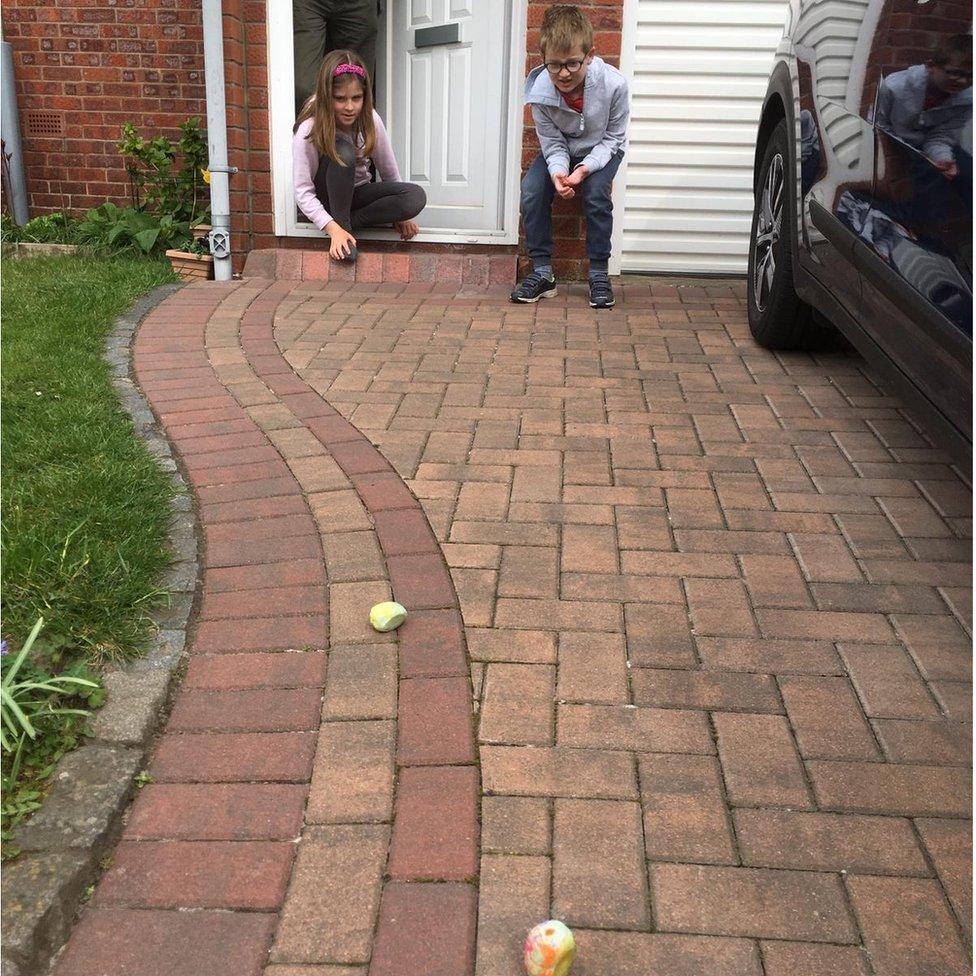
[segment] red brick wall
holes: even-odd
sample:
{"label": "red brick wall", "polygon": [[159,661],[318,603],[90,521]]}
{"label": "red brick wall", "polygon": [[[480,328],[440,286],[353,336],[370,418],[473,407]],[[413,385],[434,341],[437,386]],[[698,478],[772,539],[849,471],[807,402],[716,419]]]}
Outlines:
{"label": "red brick wall", "polygon": [[[177,136],[179,123],[192,115],[206,116],[200,0],[57,0],[5,0],[3,8],[4,38],[12,45],[31,214],[64,210],[77,213],[110,200],[124,204],[129,198],[129,180],[115,146],[123,122],[132,121],[143,134]],[[30,135],[26,124],[31,110],[63,114],[63,135],[44,138]]]}
{"label": "red brick wall", "polygon": [[[585,223],[578,200],[564,201],[557,197],[553,209],[554,272],[560,277],[570,279],[582,279],[586,277]],[[589,19],[594,29],[594,46],[598,55],[612,65],[619,67],[623,8],[623,0],[601,0],[601,2],[586,2],[577,4]],[[541,63],[539,44],[540,29],[545,12],[552,3],[530,0],[528,7],[526,50],[526,74]],[[530,112],[527,107],[524,112],[522,166],[523,174],[540,151]],[[530,267],[523,245],[520,249],[522,270]]]}
{"label": "red brick wall", "polygon": [[[115,146],[122,122],[132,121],[143,134],[176,136],[178,124],[191,115],[206,117],[200,0],[115,0],[61,0],[57,8],[31,0],[7,0],[4,9],[5,37],[13,45],[31,212],[79,212],[108,200],[127,202],[129,195],[128,179]],[[269,119],[266,0],[223,0],[229,161],[241,171],[231,178],[232,244],[238,269],[248,249],[283,245],[273,232]],[[561,277],[585,277],[585,226],[577,203],[557,200],[554,211],[555,268]],[[594,27],[596,51],[610,63],[619,64],[623,0],[580,3]],[[33,108],[65,114],[65,138],[43,139],[27,135],[25,114]],[[538,36],[547,3],[529,1],[525,72],[539,63]],[[529,112],[524,116],[522,172],[539,151]],[[289,243],[309,246],[305,239]]]}

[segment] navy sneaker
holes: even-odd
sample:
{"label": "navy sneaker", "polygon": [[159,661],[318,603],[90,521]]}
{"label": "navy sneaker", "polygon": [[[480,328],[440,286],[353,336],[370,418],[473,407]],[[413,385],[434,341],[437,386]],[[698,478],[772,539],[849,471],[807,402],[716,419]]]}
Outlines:
{"label": "navy sneaker", "polygon": [[555,277],[546,277],[537,271],[533,271],[511,292],[510,301],[518,303],[536,303],[542,298],[551,298],[557,295]]}
{"label": "navy sneaker", "polygon": [[589,305],[594,308],[613,308],[615,300],[608,274],[604,273],[594,273],[589,279],[590,298]]}

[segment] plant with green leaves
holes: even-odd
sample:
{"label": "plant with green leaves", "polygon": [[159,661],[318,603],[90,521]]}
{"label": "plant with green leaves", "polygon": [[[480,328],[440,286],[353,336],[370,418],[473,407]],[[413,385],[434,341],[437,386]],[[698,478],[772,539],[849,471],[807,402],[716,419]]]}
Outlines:
{"label": "plant with green leaves", "polygon": [[4,225],[4,236],[7,240],[32,243],[72,244],[78,242],[78,220],[61,213],[54,213],[35,217],[19,228],[11,222]]}
{"label": "plant with green leaves", "polygon": [[39,647],[38,639],[45,619],[39,618],[18,653],[12,655],[3,647],[0,683],[0,751],[2,755],[2,783],[3,801],[0,812],[5,830],[39,806],[41,791],[38,782],[47,778],[58,758],[76,745],[84,721],[91,713],[80,704],[98,707],[103,701],[104,691],[96,677],[82,661],[55,675],[31,656]]}
{"label": "plant with green leaves", "polygon": [[[4,632],[12,651],[0,657],[0,680],[37,735],[27,736],[14,708],[3,705],[10,722],[0,721],[10,752],[0,749],[4,796],[0,809],[1,832],[37,807],[59,758],[83,741],[90,711],[105,697],[97,673],[104,661],[129,661],[143,652],[156,627],[152,613],[166,602],[159,576],[172,559],[167,549],[172,483],[132,430],[132,421],[121,408],[104,355],[105,341],[116,318],[140,295],[175,278],[168,263],[132,253],[108,259],[90,254],[28,257],[2,263],[2,347],[4,378],[2,388],[4,478],[0,482]],[[40,616],[46,621],[14,674],[10,672]],[[38,700],[49,691],[48,707],[25,708],[20,699]],[[22,686],[57,683],[35,693]],[[80,678],[69,695],[67,679]],[[4,845],[4,856],[12,856],[13,845]]]}
{"label": "plant with green leaves", "polygon": [[38,676],[36,669],[17,680],[44,623],[40,617],[18,653],[13,656],[10,664],[3,663],[0,684],[0,748],[6,756],[21,750],[26,739],[36,740],[39,728],[51,717],[71,714],[85,716],[91,714],[85,710],[66,707],[59,703],[87,688],[90,693],[99,687],[98,682],[75,674],[65,674],[57,676]]}
{"label": "plant with green leaves", "polygon": [[150,139],[143,138],[132,123],[124,123],[117,147],[125,160],[132,187],[134,207],[160,218],[170,216],[176,222],[201,223],[210,215],[204,173],[207,167],[208,154],[206,138],[198,116],[182,122],[180,139],[174,142],[161,135]]}
{"label": "plant with green leaves", "polygon": [[3,211],[0,215],[0,240],[4,243],[15,243],[19,241],[21,229],[9,214]]}
{"label": "plant with green leaves", "polygon": [[91,243],[103,245],[115,252],[136,249],[146,254],[172,247],[185,248],[193,239],[189,221],[178,220],[170,214],[156,216],[146,211],[131,207],[120,208],[115,203],[107,202],[99,207],[89,211],[79,226],[78,233],[80,238]]}

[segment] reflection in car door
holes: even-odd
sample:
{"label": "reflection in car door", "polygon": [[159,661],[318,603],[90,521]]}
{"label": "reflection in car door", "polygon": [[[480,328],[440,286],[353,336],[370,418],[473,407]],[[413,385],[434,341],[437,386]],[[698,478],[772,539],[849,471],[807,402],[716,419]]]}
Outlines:
{"label": "reflection in car door", "polygon": [[858,315],[861,286],[852,255],[854,236],[844,222],[845,193],[852,187],[869,190],[872,182],[874,141],[865,86],[868,77],[865,58],[879,13],[879,3],[868,0],[803,0],[793,35],[799,98],[801,201],[805,247],[800,249],[800,260],[808,272],[823,282],[852,316]]}
{"label": "reflection in car door", "polygon": [[885,352],[959,430],[971,431],[972,378],[972,40],[963,7],[935,2],[921,4],[890,0],[883,15],[871,58],[877,77],[874,118],[876,145],[873,190],[852,201],[852,225],[859,235],[854,254],[862,277],[862,321]]}

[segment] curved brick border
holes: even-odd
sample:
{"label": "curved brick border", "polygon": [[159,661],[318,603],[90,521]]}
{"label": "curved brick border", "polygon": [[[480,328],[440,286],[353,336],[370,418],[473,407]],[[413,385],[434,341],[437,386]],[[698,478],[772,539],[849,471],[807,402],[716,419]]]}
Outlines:
{"label": "curved brick border", "polygon": [[[157,781],[140,793],[108,874],[98,888],[57,968],[58,976],[92,971],[108,963],[137,973],[170,960],[213,974],[259,973],[274,939],[269,976],[301,961],[323,961],[307,943],[316,919],[308,897],[309,880],[322,885],[322,859],[352,857],[366,884],[373,869],[386,877],[381,896],[360,906],[362,918],[378,919],[372,945],[333,944],[331,962],[371,959],[372,976],[429,972],[433,952],[454,973],[473,971],[477,901],[479,782],[474,742],[469,671],[458,602],[440,550],[418,503],[379,451],[292,372],[273,339],[274,311],[292,286],[255,282],[190,287],[146,322],[136,345],[138,373],[193,482],[207,539],[200,618],[193,634],[189,671],[151,769]],[[315,794],[343,734],[393,723],[319,722],[324,653],[281,654],[323,639],[330,611],[334,632],[360,646],[331,649],[348,662],[397,639],[400,659],[396,736],[396,797],[392,828],[366,825],[385,816],[328,818]],[[358,602],[326,608],[322,552],[311,550],[323,512],[308,510],[308,496],[322,481],[333,491],[346,484],[367,511],[396,597],[411,607],[411,618],[396,636],[354,633],[347,620],[360,617],[377,584],[348,584]],[[231,940],[235,952],[216,959],[213,946]],[[281,774],[284,752],[292,756],[291,773]],[[341,504],[341,490],[326,501]],[[331,478],[325,460],[342,479]]]}
{"label": "curved brick border", "polygon": [[[325,574],[317,529],[298,482],[263,433],[216,376],[203,341],[207,325],[225,300],[231,302],[241,284],[188,286],[145,318],[134,344],[135,371],[192,483],[205,536],[202,595],[191,634],[189,666],[149,771],[155,780],[138,794],[110,868],[99,883],[54,971],[60,973],[181,971],[247,974],[261,972],[288,880],[305,805],[318,726],[325,652],[281,653],[326,641]],[[289,514],[270,519],[284,508],[294,498]]]}
{"label": "curved brick border", "polygon": [[396,802],[390,851],[369,976],[410,976],[429,972],[436,958],[447,972],[462,974],[474,970],[479,852],[478,806],[480,787],[474,734],[470,670],[458,600],[440,548],[420,505],[393,468],[372,443],[293,372],[274,342],[274,314],[281,296],[292,291],[293,284],[275,285],[249,307],[241,323],[242,347],[255,371],[319,440],[346,474],[373,520],[395,597],[411,611],[407,622],[398,631],[399,671]]}
{"label": "curved brick border", "polygon": [[140,299],[116,321],[106,343],[105,358],[111,368],[113,385],[136,433],[169,476],[178,492],[173,498],[169,545],[176,559],[161,581],[171,595],[169,606],[152,614],[159,628],[145,657],[105,672],[103,679],[109,697],[92,721],[92,739],[59,762],[42,809],[14,833],[13,841],[25,853],[3,869],[4,928],[3,976],[44,971],[52,954],[63,945],[85,892],[101,872],[101,859],[117,840],[136,777],[165,708],[174,672],[182,656],[197,572],[198,533],[185,482],[144,396],[132,378],[132,338],[143,318],[182,287],[178,284],[158,287]]}

